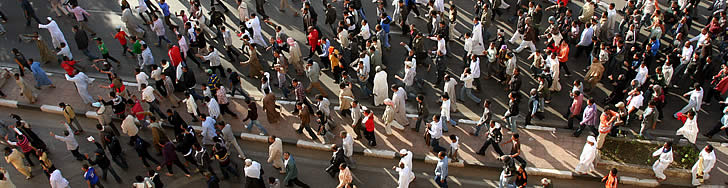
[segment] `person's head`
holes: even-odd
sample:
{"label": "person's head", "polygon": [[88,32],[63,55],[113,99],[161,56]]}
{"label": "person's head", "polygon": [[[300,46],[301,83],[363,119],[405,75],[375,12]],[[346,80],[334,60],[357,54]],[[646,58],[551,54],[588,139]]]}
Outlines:
{"label": "person's head", "polygon": [[443,151],[439,151],[441,152],[438,152],[438,158],[440,159],[444,159],[446,155],[447,154]]}
{"label": "person's head", "polygon": [[275,184],[277,179],[274,177],[269,177],[268,179],[268,183],[271,184]]}
{"label": "person's head", "polygon": [[79,26],[78,25],[74,25],[72,28],[72,32],[75,32],[73,33],[78,32],[79,28]]}
{"label": "person's head", "polygon": [[704,150],[709,153],[713,151],[713,149],[714,149],[712,145],[709,144],[705,146]]}
{"label": "person's head", "polygon": [[420,103],[424,102],[424,95],[421,95],[421,94],[417,96],[416,99],[417,102]]}
{"label": "person's head", "polygon": [[87,164],[83,164],[82,167],[83,170],[86,171],[89,169],[89,165]]}
{"label": "person's head", "polygon": [[139,175],[135,176],[136,183],[137,182],[143,182],[144,180],[145,179],[141,176],[137,176]]}
{"label": "person's head", "polygon": [[439,114],[435,114],[434,116],[433,114],[432,120],[435,122],[439,122],[440,118],[440,115]]}
{"label": "person's head", "polygon": [[446,93],[441,96],[442,101],[446,101],[450,99],[449,95]]}
{"label": "person's head", "polygon": [[673,144],[673,142],[671,141],[667,141],[669,142],[665,142],[663,146],[665,149],[671,149],[671,148]]}
{"label": "person's head", "polygon": [[288,160],[290,157],[290,153],[288,152],[284,152],[283,156],[285,160]]}
{"label": "person's head", "polygon": [[449,138],[453,143],[457,141],[457,136],[453,134],[452,133],[449,137]]}
{"label": "person's head", "polygon": [[512,140],[518,141],[520,136],[518,135],[520,134],[516,133],[512,135]]}
{"label": "person's head", "polygon": [[609,173],[610,173],[611,176],[617,176],[618,172],[619,171],[615,168],[612,168]]}
{"label": "person's head", "polygon": [[339,169],[342,170],[346,169],[347,168],[347,164],[346,163],[342,163],[339,165]]}

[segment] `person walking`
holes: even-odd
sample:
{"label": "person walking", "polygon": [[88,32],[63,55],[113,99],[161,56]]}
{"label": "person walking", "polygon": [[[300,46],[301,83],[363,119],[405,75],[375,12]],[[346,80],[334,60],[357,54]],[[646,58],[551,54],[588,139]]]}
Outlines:
{"label": "person walking", "polygon": [[258,120],[258,114],[257,105],[256,103],[251,101],[250,98],[246,98],[245,101],[248,106],[248,110],[247,117],[242,120],[242,122],[244,122],[248,120],[250,120],[250,122],[244,127],[246,128],[249,133],[254,125],[259,129],[262,135],[266,135],[268,134],[266,129],[262,126]]}
{"label": "person walking", "polygon": [[94,187],[104,188],[104,187],[101,183],[95,171],[96,171],[95,168],[91,167],[87,164],[83,164],[82,167],[83,172],[84,170],[83,177],[84,179],[89,188],[96,188]]}
{"label": "person walking", "polygon": [[26,176],[25,180],[29,180],[33,177],[31,173],[31,168],[25,165],[23,161],[25,157],[24,157],[22,153],[16,149],[12,149],[9,147],[5,147],[4,149],[5,159],[7,163],[13,165],[17,171]]}
{"label": "person walking", "polygon": [[268,149],[268,157],[267,161],[268,163],[272,163],[272,166],[276,169],[278,169],[281,174],[285,174],[285,166],[283,166],[283,158],[282,141],[281,139],[276,137],[277,136],[269,136],[268,139],[269,146]]}
{"label": "person walking", "polygon": [[20,95],[24,97],[28,100],[29,103],[34,103],[38,100],[37,99],[35,94],[33,94],[33,87],[31,87],[19,73],[15,73],[14,76],[15,81],[20,91]]}
{"label": "person walking", "polygon": [[[191,177],[190,173],[187,169],[179,160],[176,153],[176,149],[174,145],[171,141],[167,141],[162,147],[162,153],[164,160],[162,164],[158,166],[157,166],[156,170],[161,170],[161,166],[166,166],[168,170],[167,176],[173,176],[172,166],[173,164],[177,166],[184,172],[186,177]],[[161,145],[163,144],[158,144]]]}
{"label": "person walking", "polygon": [[232,130],[232,126],[229,124],[222,121],[216,123],[218,129],[221,131],[223,139],[227,148],[231,148],[231,146],[234,146],[238,154],[238,158],[244,159],[246,158],[244,153],[241,148]]}
{"label": "person walking", "polygon": [[594,159],[595,161],[597,154],[598,156],[598,151],[596,147],[596,138],[592,136],[588,136],[579,159],[579,162],[575,169],[576,172],[580,174],[587,174],[594,170]]}
{"label": "person walking", "polygon": [[42,86],[49,85],[50,88],[55,88],[55,86],[52,82],[48,77],[45,71],[41,68],[41,64],[40,63],[35,61],[31,58],[27,60],[29,61],[27,62],[31,64],[30,66],[31,70],[36,81],[36,86],[35,84],[36,89],[40,89]]}
{"label": "person walking", "polygon": [[500,123],[493,121],[495,120],[490,120],[489,123],[489,129],[485,143],[482,145],[476,154],[483,155],[485,155],[485,152],[490,145],[492,145],[495,151],[498,155],[498,156],[502,156],[504,154],[501,149],[499,145],[499,144],[502,139],[501,127]]}
{"label": "person walking", "polygon": [[91,16],[88,12],[79,6],[77,5],[72,5],[72,7],[69,7],[68,10],[73,13],[80,28],[91,33],[91,36],[95,36],[96,34],[87,24],[89,20],[88,18]]}
{"label": "person walking", "polygon": [[447,157],[445,152],[442,151],[438,153],[438,159],[439,159],[435,169],[434,176],[435,174],[434,180],[437,185],[442,188],[446,188],[448,187],[447,183],[448,171],[448,157]]}
{"label": "person walking", "polygon": [[659,182],[665,181],[667,177],[664,173],[664,170],[668,168],[668,166],[673,162],[672,142],[666,142],[662,147],[654,152],[653,152],[652,156],[658,158],[655,162],[652,167],[653,172],[654,170],[654,175],[657,179],[658,183]]}
{"label": "person walking", "polygon": [[74,75],[72,76],[65,74],[66,80],[74,82],[75,85],[78,93],[82,100],[85,104],[90,104],[94,102],[95,101],[88,91],[88,86],[91,84],[92,80],[83,72],[79,72],[78,70],[74,70]]}
{"label": "person walking", "polygon": [[79,150],[79,145],[74,135],[70,133],[73,131],[70,126],[65,122],[59,122],[67,129],[63,131],[63,136],[61,136],[57,135],[52,132],[49,133],[51,137],[53,137],[58,140],[65,142],[67,150],[69,150],[71,153],[76,159],[76,160],[81,161],[85,159],[84,155],[80,154],[78,150]]}
{"label": "person walking", "polygon": [[286,173],[284,180],[286,184],[286,186],[292,186],[292,184],[296,184],[297,186],[305,188],[309,188],[309,186],[303,182],[298,179],[298,172],[294,158],[293,158],[289,152],[284,152],[283,156],[285,161],[284,162]]}
{"label": "person walking", "polygon": [[[35,13],[35,10],[29,1],[30,0],[19,0],[21,5],[21,7],[24,13],[24,15],[26,19],[26,26],[30,26],[31,20],[32,19],[34,19],[38,24],[42,24],[40,20]],[[6,22],[7,20],[8,19],[4,16],[1,16],[5,19]]]}
{"label": "person walking", "polygon": [[[89,48],[88,50],[89,42],[89,38],[87,34],[86,35],[86,31],[80,30],[79,26],[75,25],[71,28],[74,34],[74,39],[76,43],[77,47],[81,52],[92,60],[97,59],[98,59],[98,57],[90,53]],[[72,59],[72,56],[68,58]]]}
{"label": "person walking", "polygon": [[[59,48],[61,47],[61,43],[67,43],[63,33],[60,29],[56,22],[52,18],[48,17],[47,20],[50,21],[46,24],[40,24],[39,22],[38,28],[43,29],[47,29],[50,33],[52,41],[54,48]],[[24,1],[28,1],[26,0],[21,0]]]}
{"label": "person walking", "polygon": [[117,175],[117,173],[113,168],[110,161],[106,156],[104,151],[100,144],[95,144],[97,145],[97,149],[94,154],[96,159],[92,160],[87,153],[85,156],[86,161],[87,160],[90,165],[97,165],[102,169],[103,175],[101,179],[106,180],[109,172],[113,175],[117,183],[122,183],[122,182],[121,178]]}
{"label": "person walking", "polygon": [[[109,60],[113,61],[117,63],[117,66],[121,66],[121,63],[115,58],[110,55],[109,51],[106,47],[105,44],[100,37],[96,37],[95,40],[97,44],[97,46],[101,54],[103,59],[106,59],[106,61],[110,61]],[[127,51],[126,42],[125,44],[126,39],[118,39],[121,41],[119,42],[124,41],[124,44],[122,45],[124,48],[124,53],[126,49]]]}
{"label": "person walking", "polygon": [[244,173],[246,177],[245,183],[245,187],[248,188],[265,188],[265,183],[263,182],[262,175],[262,168],[260,164],[256,161],[254,161],[250,159],[246,159],[245,162]]}
{"label": "person walking", "polygon": [[[58,104],[61,109],[62,109],[64,117],[65,117],[66,121],[65,123],[69,125],[69,126],[73,131],[73,133],[77,135],[84,132],[83,129],[76,118],[76,114],[72,106],[69,105],[62,102]],[[73,126],[71,125],[75,125],[75,127]]]}

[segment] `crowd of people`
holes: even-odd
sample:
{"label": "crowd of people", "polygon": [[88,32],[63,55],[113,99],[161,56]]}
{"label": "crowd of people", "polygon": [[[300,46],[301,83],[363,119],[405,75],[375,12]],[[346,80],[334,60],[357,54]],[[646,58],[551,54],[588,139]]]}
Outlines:
{"label": "crowd of people", "polygon": [[[657,180],[665,181],[664,171],[672,160],[671,146],[684,136],[697,150],[698,118],[715,99],[721,106],[723,117],[705,136],[710,137],[724,130],[728,136],[728,99],[720,98],[728,88],[728,54],[726,48],[726,0],[715,0],[705,16],[694,0],[671,1],[664,10],[657,0],[631,0],[619,11],[614,3],[586,0],[577,9],[567,0],[543,2],[530,1],[476,0],[466,31],[458,31],[458,10],[471,10],[443,0],[375,0],[376,12],[365,12],[361,0],[325,1],[321,7],[312,6],[310,1],[303,1],[301,10],[293,9],[287,0],[280,0],[279,12],[302,18],[305,40],[299,42],[286,34],[280,25],[273,23],[264,11],[264,0],[255,0],[255,10],[248,10],[248,1],[237,0],[237,18],[222,2],[213,0],[208,12],[204,12],[198,0],[183,1],[188,10],[172,10],[165,0],[139,0],[135,7],[126,0],[120,1],[122,23],[111,36],[117,43],[106,45],[103,34],[94,32],[87,23],[95,18],[75,1],[50,0],[55,17],[38,18],[29,0],[19,0],[29,27],[33,21],[50,33],[52,48],[36,33],[19,35],[20,40],[36,43],[40,58],[33,59],[13,48],[12,54],[19,68],[17,74],[5,70],[5,75],[13,75],[22,94],[31,104],[37,102],[32,87],[24,78],[25,69],[31,71],[38,89],[44,86],[55,87],[40,66],[49,63],[61,64],[67,80],[73,82],[83,102],[97,109],[100,135],[87,139],[99,148],[93,156],[79,154],[75,135],[85,134],[70,104],[59,103],[66,118],[64,134],[50,134],[64,143],[76,159],[89,161],[83,167],[87,185],[102,187],[94,166],[100,166],[104,180],[108,171],[121,183],[110,161],[124,169],[128,167],[121,151],[120,137],[127,137],[144,165],[152,169],[145,177],[137,176],[134,186],[162,185],[156,171],[167,166],[169,176],[173,175],[173,166],[178,166],[188,177],[200,171],[212,188],[221,181],[209,164],[216,160],[225,179],[243,174],[251,187],[266,187],[259,162],[247,159],[226,121],[240,121],[241,115],[230,106],[236,91],[244,97],[248,111],[242,121],[249,132],[256,125],[261,135],[269,135],[270,155],[268,162],[286,174],[283,184],[309,187],[298,179],[293,155],[281,149],[281,141],[260,124],[256,101],[242,88],[245,77],[260,83],[259,92],[264,94],[261,105],[269,123],[277,123],[282,119],[276,98],[295,100],[294,114],[300,118],[299,135],[305,130],[312,140],[335,143],[333,131],[338,125],[352,126],[354,132],[340,132],[341,148],[334,144],[332,164],[326,171],[340,179],[339,187],[351,187],[353,140],[364,138],[369,148],[377,145],[374,107],[385,105],[381,118],[387,134],[393,134],[393,128],[402,131],[414,120],[416,133],[425,122],[424,138],[431,152],[439,158],[433,179],[440,187],[447,187],[448,162],[457,162],[460,136],[443,134],[459,124],[453,114],[458,112],[457,103],[468,99],[483,106],[483,113],[471,133],[474,137],[485,131],[486,141],[477,153],[483,155],[491,145],[504,165],[499,186],[525,187],[527,183],[526,165],[518,132],[535,118],[544,119],[546,110],[555,95],[563,95],[561,77],[572,77],[569,66],[587,65],[582,78],[567,84],[570,104],[561,116],[577,138],[586,128],[590,134],[576,170],[579,174],[593,171],[595,158],[607,137],[626,135],[624,129],[636,122],[640,125],[639,136],[649,139],[653,137],[649,132],[662,122],[667,93],[687,91],[688,104],[671,115],[685,124],[675,132],[675,140],[652,154],[659,158],[653,167]],[[6,160],[28,178],[32,178],[22,160],[32,165],[31,154],[38,158],[53,187],[66,187],[68,183],[45,155],[45,144],[20,117],[16,116],[17,122],[7,142],[18,147],[5,149]],[[706,145],[693,169],[693,184],[698,185],[707,178],[716,160],[712,145]],[[391,30],[400,29],[405,42],[398,43],[408,52],[402,60],[403,70],[392,70],[396,62],[384,62],[383,56],[391,54]],[[483,91],[499,86],[507,92],[507,108],[499,121],[491,107],[492,100],[482,97]],[[414,178],[410,151],[402,149],[400,163],[393,168],[399,172],[399,187],[407,187]],[[91,68],[108,76],[108,96],[93,97],[88,90],[92,82],[86,73]],[[73,56],[69,44],[59,26],[58,19],[72,19],[73,41],[92,66],[79,66],[80,56]],[[329,75],[338,86],[338,110],[334,110],[320,77],[323,73]],[[117,71],[123,66],[133,67],[138,87],[134,90],[124,85]],[[185,110],[202,128],[198,132],[174,109],[162,109],[161,103]],[[491,34],[496,20],[511,23],[513,34],[509,37],[502,28]],[[111,56],[109,46],[122,47],[122,56],[131,55],[135,62]],[[459,59],[452,54],[456,41],[462,41],[465,54]],[[232,146],[245,164],[242,172],[231,158]],[[609,187],[616,187],[616,170],[603,179]],[[408,120],[406,106],[415,104],[416,118]],[[152,47],[167,49],[167,57],[154,56]],[[533,88],[523,88],[526,77],[532,77],[538,85]],[[153,138],[141,138],[139,129],[152,129]],[[610,92],[604,99],[594,97],[601,86]],[[526,57],[528,69],[518,68],[518,55]],[[464,67],[459,77],[450,73],[455,63]],[[148,153],[150,146],[163,155],[161,162]],[[266,40],[261,27],[271,27],[276,31]],[[440,95],[426,95],[426,87],[438,88]],[[435,76],[433,80],[423,76],[434,64]],[[89,39],[95,42],[99,55],[89,51]],[[486,86],[480,82],[493,78],[501,84]],[[192,69],[199,69],[208,80],[199,80]],[[326,27],[318,22],[318,12],[323,10]],[[227,27],[226,19],[237,19],[236,28]],[[511,151],[506,155],[500,147],[511,143]],[[156,36],[156,43],[147,43],[149,32]],[[439,105],[439,111],[430,113],[428,105]],[[413,18],[426,20],[424,26],[414,24]],[[521,113],[520,104],[525,96],[527,108]],[[111,117],[123,119],[118,129]],[[333,122],[333,116],[341,117],[346,122]],[[443,135],[450,147],[440,146]],[[168,137],[165,128],[171,128],[174,134]],[[272,185],[280,183],[274,178],[267,181]],[[526,124],[516,123],[523,115]],[[372,101],[371,105],[362,103],[367,98]],[[0,24],[0,36],[6,32]],[[223,68],[227,61],[233,68]],[[8,22],[3,13],[0,21]],[[237,67],[249,70],[238,72]],[[501,142],[505,133],[507,141]]]}

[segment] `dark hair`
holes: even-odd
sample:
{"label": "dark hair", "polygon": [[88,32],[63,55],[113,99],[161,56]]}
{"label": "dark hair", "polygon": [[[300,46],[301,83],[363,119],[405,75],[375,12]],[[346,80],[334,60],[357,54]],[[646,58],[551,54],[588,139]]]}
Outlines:
{"label": "dark hair", "polygon": [[516,133],[512,135],[514,138],[518,139],[520,136],[518,133]]}

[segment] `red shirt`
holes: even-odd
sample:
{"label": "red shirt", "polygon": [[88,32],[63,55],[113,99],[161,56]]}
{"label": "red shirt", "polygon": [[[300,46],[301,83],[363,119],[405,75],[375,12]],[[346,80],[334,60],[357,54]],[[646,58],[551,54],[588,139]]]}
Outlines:
{"label": "red shirt", "polygon": [[61,65],[62,67],[66,72],[69,76],[73,76],[74,74],[75,68],[72,66],[76,64],[76,61],[72,60],[68,61],[63,61]]}
{"label": "red shirt", "polygon": [[181,55],[179,46],[175,45],[173,47],[168,50],[168,55],[171,60],[172,64],[172,65],[176,67],[178,65],[183,61]]}
{"label": "red shirt", "polygon": [[119,33],[118,31],[114,37],[116,39],[120,42],[121,45],[126,45],[127,43],[127,39],[126,41],[127,36],[125,32],[123,31],[119,31]]}
{"label": "red shirt", "polygon": [[365,123],[365,125],[366,131],[371,132],[373,132],[375,127],[374,122],[374,117],[372,116],[370,116]]}
{"label": "red shirt", "polygon": [[139,113],[139,112],[143,112],[144,110],[141,105],[140,103],[141,102],[137,100],[131,109],[133,114],[135,114],[135,115],[140,121],[144,120],[145,116],[143,113]]}
{"label": "red shirt", "polygon": [[311,46],[311,49],[315,51],[316,47],[318,46],[319,36],[318,31],[315,29],[313,29],[309,34],[307,37],[309,45]]}

